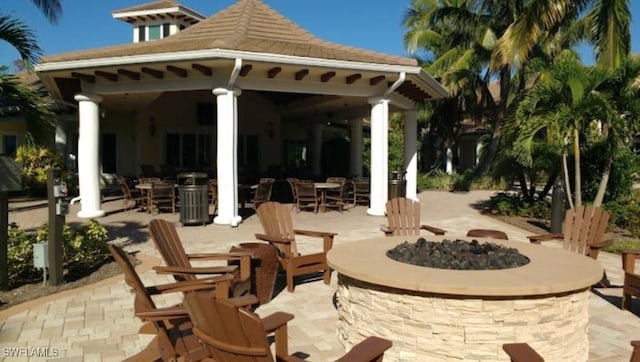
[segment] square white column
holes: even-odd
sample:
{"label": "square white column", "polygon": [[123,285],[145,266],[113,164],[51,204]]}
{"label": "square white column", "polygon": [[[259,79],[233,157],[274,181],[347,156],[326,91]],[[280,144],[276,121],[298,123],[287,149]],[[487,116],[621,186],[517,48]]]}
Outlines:
{"label": "square white column", "polygon": [[94,218],[104,216],[105,212],[101,208],[100,179],[99,140],[99,104],[102,100],[102,96],[91,94],[76,94],[75,99],[79,104],[78,169],[79,188],[81,208],[77,215],[79,218]]}
{"label": "square white column", "polygon": [[367,211],[367,214],[381,216],[385,215],[385,206],[388,194],[388,138],[389,100],[384,98],[371,98],[368,102],[372,105],[371,112],[371,161],[370,169],[371,173],[370,178],[370,207]]}
{"label": "square white column", "polygon": [[238,131],[237,97],[242,92],[238,89],[215,88],[212,93],[217,96],[217,171],[218,193],[218,214],[214,219],[214,224],[230,225],[235,227],[242,221],[242,217],[238,213],[238,185],[237,162],[237,143]]}

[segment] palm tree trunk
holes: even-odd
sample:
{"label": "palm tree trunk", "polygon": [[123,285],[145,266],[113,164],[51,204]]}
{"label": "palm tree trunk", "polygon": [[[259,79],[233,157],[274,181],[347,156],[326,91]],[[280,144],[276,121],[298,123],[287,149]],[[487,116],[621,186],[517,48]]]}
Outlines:
{"label": "palm tree trunk", "polygon": [[567,155],[566,151],[563,151],[562,158],[563,181],[565,186],[566,194],[568,201],[569,206],[570,208],[574,208],[573,197],[569,180],[568,167]]}
{"label": "palm tree trunk", "polygon": [[573,134],[574,132],[574,142],[573,146],[574,154],[574,169],[575,175],[574,173],[575,193],[575,206],[578,207],[582,205],[581,184],[581,177],[580,156],[579,131],[577,127],[574,127]]}
{"label": "palm tree trunk", "polygon": [[595,197],[593,205],[599,207],[602,205],[609,179],[613,158],[612,156],[608,156],[604,169],[602,173],[597,193]]}

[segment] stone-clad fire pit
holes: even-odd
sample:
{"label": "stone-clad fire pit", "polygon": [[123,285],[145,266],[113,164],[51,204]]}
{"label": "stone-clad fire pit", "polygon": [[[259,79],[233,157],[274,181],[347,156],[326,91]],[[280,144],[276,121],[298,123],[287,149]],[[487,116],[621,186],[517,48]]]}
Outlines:
{"label": "stone-clad fire pit", "polygon": [[[561,249],[521,242],[483,239],[479,240],[516,249],[529,260],[528,264],[513,268],[494,270],[453,270],[418,266],[396,261],[387,256],[387,252],[407,240],[407,236],[363,240],[334,247],[327,255],[329,265],[338,272],[339,284],[337,295],[339,320],[338,333],[343,345],[348,348],[370,335],[376,335],[393,340],[393,347],[385,355],[385,361],[414,361],[469,360],[482,361],[509,360],[501,347],[504,342],[528,342],[547,360],[586,361],[588,356],[588,339],[587,332],[590,286],[601,280],[603,268],[595,260]],[[444,238],[430,237],[430,241],[440,241]]]}

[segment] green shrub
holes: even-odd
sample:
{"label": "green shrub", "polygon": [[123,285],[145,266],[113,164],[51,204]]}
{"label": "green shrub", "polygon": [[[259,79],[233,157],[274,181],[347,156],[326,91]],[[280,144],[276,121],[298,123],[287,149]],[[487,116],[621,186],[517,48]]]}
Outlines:
{"label": "green shrub", "polygon": [[550,216],[550,203],[547,199],[542,200],[538,200],[532,203],[525,200],[520,194],[512,192],[500,192],[493,196],[486,202],[485,206],[488,211],[497,215],[529,217],[543,219],[548,219]]}
{"label": "green shrub", "polygon": [[8,252],[7,259],[8,275],[10,283],[14,281],[31,277],[37,271],[33,266],[33,252],[32,245],[35,241],[34,235],[28,234],[23,230],[19,228],[16,223],[10,223],[8,231]]}
{"label": "green shrub", "polygon": [[614,224],[619,227],[628,231],[635,237],[640,237],[640,190],[632,190],[634,191],[624,197],[620,197],[616,200],[605,203],[603,207],[611,213],[610,223]]}
{"label": "green shrub", "polygon": [[[108,233],[104,226],[92,219],[90,222],[80,227],[77,231],[67,224],[63,225],[63,266],[71,273],[91,270],[100,265],[109,258],[107,243]],[[11,285],[19,284],[26,280],[32,279],[41,274],[33,266],[33,243],[48,243],[48,224],[41,226],[34,234],[27,233],[14,223],[9,227],[8,252],[9,281]]]}
{"label": "green shrub", "polygon": [[426,175],[419,175],[417,181],[417,186],[419,190],[449,190],[451,189],[455,179],[455,175],[449,174],[442,170],[438,170]]}
{"label": "green shrub", "polygon": [[629,250],[640,250],[640,240],[632,240],[626,239],[628,240],[617,240],[613,242],[613,244],[607,247],[603,248],[603,250],[609,252],[617,254],[621,254],[622,251]]}

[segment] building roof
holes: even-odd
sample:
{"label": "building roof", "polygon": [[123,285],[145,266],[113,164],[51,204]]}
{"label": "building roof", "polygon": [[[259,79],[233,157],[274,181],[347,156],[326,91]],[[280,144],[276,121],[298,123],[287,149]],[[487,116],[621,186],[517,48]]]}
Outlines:
{"label": "building roof", "polygon": [[[59,62],[142,55],[216,49],[231,50],[325,59],[406,66],[418,66],[415,59],[384,54],[337,44],[319,39],[259,0],[239,0],[238,2],[202,21],[172,36],[154,41],[106,47],[47,56],[42,59],[42,63]],[[163,0],[155,2],[119,11],[153,7],[176,2],[169,0]]]}
{"label": "building roof", "polygon": [[171,0],[160,0],[147,3],[129,7],[113,11],[113,14],[120,13],[133,12],[149,10],[155,10],[176,7],[181,5],[177,1]]}

